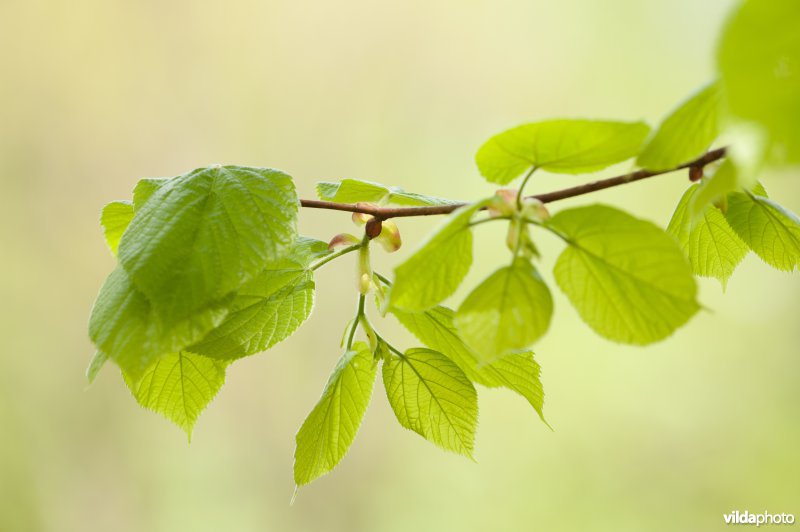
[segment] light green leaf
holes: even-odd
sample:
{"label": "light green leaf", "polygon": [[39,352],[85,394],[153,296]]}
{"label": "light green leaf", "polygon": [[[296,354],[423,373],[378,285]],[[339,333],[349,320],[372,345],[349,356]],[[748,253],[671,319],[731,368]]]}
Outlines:
{"label": "light green leaf", "polygon": [[468,295],[456,313],[455,322],[460,335],[484,361],[494,359],[511,351],[525,348],[541,337],[549,327],[553,309],[553,302],[549,289],[529,260],[517,258],[512,265],[501,268],[486,279]]}
{"label": "light green leaf", "polygon": [[400,424],[444,449],[472,457],[478,411],[477,394],[472,384],[457,365],[444,355],[430,349],[416,348],[407,351],[401,356],[392,356],[383,366],[383,379],[388,399]]}
{"label": "light green leaf", "polygon": [[731,159],[726,159],[712,176],[703,178],[697,190],[692,196],[691,200],[688,205],[688,213],[692,221],[696,221],[700,216],[712,202],[724,202],[728,194],[733,191],[738,190],[741,186],[740,173],[734,163]]}
{"label": "light green leaf", "polygon": [[114,201],[104,206],[101,215],[101,224],[106,242],[113,255],[116,256],[119,243],[123,233],[130,223],[134,214],[134,209],[132,203],[127,201]]}
{"label": "light green leaf", "polygon": [[800,265],[800,218],[794,213],[765,197],[747,193],[736,192],[728,195],[728,209],[725,217],[741,239],[764,261],[779,270],[792,271]]}
{"label": "light green leaf", "polygon": [[540,376],[540,368],[530,352],[512,353],[491,362],[479,364],[478,357],[475,353],[460,337],[454,323],[454,311],[444,306],[437,306],[419,313],[412,313],[395,310],[391,311],[401,324],[419,340],[430,348],[443,354],[457,364],[471,381],[490,388],[501,387],[507,388],[525,397],[544,421],[543,410],[544,394]]}
{"label": "light green leaf", "polygon": [[398,187],[392,187],[369,181],[353,179],[344,179],[339,182],[319,182],[316,187],[318,197],[322,200],[344,203],[370,202],[385,205],[418,206],[446,205],[460,202],[446,199],[422,195],[405,191]]}
{"label": "light green leaf", "polygon": [[279,258],[288,250],[295,238],[298,202],[290,176],[276,170],[226,166],[214,166],[200,169],[169,180],[152,193],[139,210],[120,241],[119,259],[135,285],[152,304],[155,315],[167,326],[192,317],[202,309],[230,294],[261,271],[265,263]]}
{"label": "light green leaf", "polygon": [[800,162],[800,54],[800,3],[795,0],[750,0],[744,2],[729,20],[723,31],[718,50],[717,61],[728,109],[732,115],[746,121],[750,121],[765,129],[773,148],[773,158],[793,163]]}
{"label": "light green leaf", "polygon": [[268,264],[264,270],[240,289],[230,306],[230,312],[220,326],[213,330],[200,342],[190,347],[191,351],[213,358],[222,359],[234,359],[264,351],[291,335],[309,316],[313,307],[315,286],[312,273],[308,268],[312,260],[328,253],[327,245],[323,242],[303,237],[299,237],[288,257]]}
{"label": "light green leaf", "polygon": [[637,165],[652,170],[664,170],[671,169],[701,156],[719,134],[718,119],[721,93],[718,84],[714,83],[704,88],[685,101],[667,117],[647,143],[637,159]]}
{"label": "light green leaf", "polygon": [[169,182],[169,178],[146,178],[139,180],[133,191],[133,204],[136,211],[140,210],[144,204],[156,191]]}
{"label": "light green leaf", "polygon": [[562,119],[545,121],[518,126],[490,138],[476,153],[476,162],[481,173],[488,181],[504,185],[509,183],[532,166],[549,172],[575,174],[597,171],[635,156],[649,132],[649,126],[641,122],[624,122]]}
{"label": "light green leaf", "polygon": [[166,327],[154,316],[150,302],[133,284],[124,268],[118,266],[109,276],[102,287],[93,307],[89,325],[89,334],[96,347],[110,357],[134,380],[138,380],[148,366],[161,356],[179,351],[200,340],[213,328],[219,325],[227,314],[232,295],[206,307],[186,319],[180,320]]}
{"label": "light green leaf", "polygon": [[123,372],[126,383],[137,402],[144,407],[161,414],[184,430],[191,440],[192,431],[199,415],[216,395],[224,383],[226,366],[225,362],[213,360],[199,355],[187,352],[177,352],[163,357],[154,363],[139,380],[131,378]]}
{"label": "light green leaf", "polygon": [[299,430],[296,437],[294,472],[295,483],[299,486],[307,484],[332,470],[342,459],[353,442],[370,400],[377,367],[373,362],[373,354],[364,342],[355,342],[351,350],[345,353],[334,369],[327,383],[320,399]]}
{"label": "light green leaf", "polygon": [[696,299],[696,284],[689,265],[680,248],[673,238],[654,225],[607,206],[595,205],[561,211],[550,219],[547,225],[568,242],[568,247],[558,258],[554,270],[556,281],[584,320],[599,334],[614,341],[643,345],[663,339],[689,320],[700,309]]}
{"label": "light green leaf", "polygon": [[390,295],[390,305],[395,308],[416,311],[432,307],[454,293],[470,269],[472,262],[472,233],[469,226],[472,216],[491,200],[487,199],[458,209],[449,216],[416,250],[406,261],[395,269],[395,280]]}
{"label": "light green leaf", "polygon": [[90,363],[86,370],[86,376],[89,383],[93,383],[102,368],[105,364],[108,359],[107,355],[101,351],[96,351],[90,362]]}
{"label": "light green leaf", "polygon": [[695,220],[689,209],[693,196],[700,189],[700,185],[692,185],[681,198],[666,231],[675,237],[688,258],[693,272],[698,276],[718,278],[724,289],[728,280],[737,266],[750,250],[732,229],[722,213],[716,206],[706,205],[701,217]]}

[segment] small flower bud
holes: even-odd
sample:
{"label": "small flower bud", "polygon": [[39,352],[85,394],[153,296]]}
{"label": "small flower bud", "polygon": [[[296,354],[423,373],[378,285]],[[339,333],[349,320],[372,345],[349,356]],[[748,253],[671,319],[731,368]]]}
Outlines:
{"label": "small flower bud", "polygon": [[522,215],[526,218],[537,221],[544,221],[550,218],[550,213],[542,202],[536,198],[528,197],[523,200],[523,206]]}
{"label": "small flower bud", "polygon": [[367,236],[370,240],[375,238],[381,234],[382,228],[382,220],[372,217],[366,222],[365,232]]}
{"label": "small flower bud", "polygon": [[691,182],[695,182],[699,181],[703,178],[704,174],[704,170],[702,166],[690,166],[689,169],[689,178]]}

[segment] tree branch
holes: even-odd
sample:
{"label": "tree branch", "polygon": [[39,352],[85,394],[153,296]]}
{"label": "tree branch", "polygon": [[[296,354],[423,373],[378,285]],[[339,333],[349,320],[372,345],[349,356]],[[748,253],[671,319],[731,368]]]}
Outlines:
{"label": "tree branch", "polygon": [[[702,168],[711,163],[721,159],[726,155],[726,147],[709,151],[695,160],[682,164],[672,169],[657,171],[642,169],[626,174],[551,192],[527,196],[537,199],[543,203],[548,203],[582,195],[668,173],[687,168]],[[401,217],[425,216],[449,214],[468,203],[456,203],[443,205],[412,207],[383,207],[365,203],[341,203],[319,200],[300,199],[301,207],[363,213],[382,220]]]}

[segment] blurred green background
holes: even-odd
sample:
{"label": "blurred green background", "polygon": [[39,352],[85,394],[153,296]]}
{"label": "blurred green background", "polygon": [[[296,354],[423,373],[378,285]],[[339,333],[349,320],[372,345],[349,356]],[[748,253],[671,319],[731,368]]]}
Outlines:
{"label": "blurred green background", "polygon": [[[476,464],[439,450],[396,424],[380,385],[351,452],[334,472],[302,490],[291,508],[293,435],[314,404],[339,353],[338,340],[355,302],[351,256],[320,270],[316,311],[300,333],[267,353],[234,364],[221,393],[201,418],[190,446],[180,430],[136,404],[111,365],[88,390],[83,371],[93,351],[86,333],[87,316],[100,284],[114,263],[101,238],[97,216],[106,201],[128,198],[137,178],[173,175],[216,162],[278,167],[294,175],[302,197],[312,197],[315,180],[351,177],[378,180],[423,193],[468,199],[492,193],[474,169],[473,152],[489,135],[522,122],[558,116],[656,120],[712,75],[714,43],[730,0],[610,0],[380,1],[308,2],[285,0],[238,1],[4,0],[0,3],[0,244],[0,531],[129,531],[710,530],[723,527],[722,514],[736,510],[800,513],[800,363],[798,322],[800,282],[748,256],[723,293],[716,281],[701,282],[701,299],[708,308],[666,342],[645,349],[619,346],[594,336],[559,293],[553,329],[535,349],[543,371],[551,433],[522,399],[506,391],[482,390]],[[683,175],[670,175],[557,205],[608,201],[664,226],[687,183]],[[500,229],[483,225],[477,238],[479,253],[469,280],[473,285],[504,259]],[[302,212],[302,233],[324,239],[352,227],[344,213]],[[796,212],[800,209],[800,180],[786,173],[762,176],[771,195]],[[395,256],[378,256],[381,271],[388,272],[432,226],[434,220],[414,219],[399,224],[407,245]],[[542,191],[580,182],[583,177],[541,175],[530,188]],[[546,237],[541,242],[547,276],[560,246]],[[409,336],[388,319],[381,327],[399,343],[411,347]]]}

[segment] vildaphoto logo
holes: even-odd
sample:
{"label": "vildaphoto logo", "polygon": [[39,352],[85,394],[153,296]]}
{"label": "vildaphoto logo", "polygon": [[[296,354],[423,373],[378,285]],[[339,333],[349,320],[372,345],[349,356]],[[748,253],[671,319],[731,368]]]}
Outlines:
{"label": "vildaphoto logo", "polygon": [[746,524],[758,526],[765,525],[781,525],[786,524],[791,525],[795,523],[795,515],[786,513],[771,514],[766,511],[757,514],[747,511],[741,512],[736,510],[728,514],[723,515],[726,524]]}

